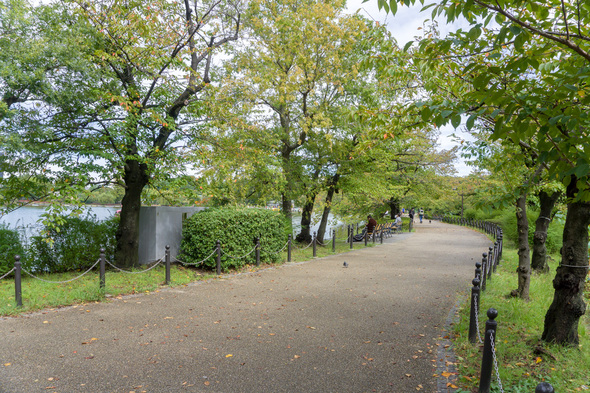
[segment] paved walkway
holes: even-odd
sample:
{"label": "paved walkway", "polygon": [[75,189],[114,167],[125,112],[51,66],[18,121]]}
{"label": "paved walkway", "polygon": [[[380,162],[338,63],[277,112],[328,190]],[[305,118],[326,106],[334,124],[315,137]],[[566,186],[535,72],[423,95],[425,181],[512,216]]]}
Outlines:
{"label": "paved walkway", "polygon": [[165,289],[157,292],[0,320],[0,392],[10,393],[55,392],[136,392],[323,392],[438,392],[443,384],[434,376],[441,361],[445,321],[458,298],[457,292],[469,290],[475,262],[490,244],[486,237],[467,228],[437,222],[416,224],[416,233],[393,236],[384,245],[302,263],[286,265],[249,274],[233,275],[179,288]]}

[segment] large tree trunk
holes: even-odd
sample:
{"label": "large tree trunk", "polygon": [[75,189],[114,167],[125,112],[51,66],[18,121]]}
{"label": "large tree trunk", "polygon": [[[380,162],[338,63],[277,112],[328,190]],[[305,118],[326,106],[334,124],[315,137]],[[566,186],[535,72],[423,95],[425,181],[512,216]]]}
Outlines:
{"label": "large tree trunk", "polygon": [[[579,345],[578,330],[579,319],[585,313],[586,305],[583,299],[584,284],[588,270],[588,227],[590,223],[590,202],[569,202],[563,236],[563,244],[561,254],[561,263],[557,270],[553,283],[555,289],[553,302],[546,313],[542,340],[563,345]],[[571,182],[567,189],[567,195],[568,201],[575,197],[578,191],[576,186],[577,180],[573,175]]]}
{"label": "large tree trunk", "polygon": [[390,214],[390,218],[394,220],[396,216],[400,211],[399,205],[399,201],[397,199],[391,198],[388,202]]}
{"label": "large tree trunk", "polygon": [[305,204],[303,207],[302,211],[301,226],[300,233],[296,236],[296,240],[299,242],[307,243],[311,242],[312,238],[310,230],[311,228],[311,221],[315,200],[316,194],[315,192],[308,196]]}
{"label": "large tree trunk", "polygon": [[138,256],[139,232],[139,215],[141,204],[141,195],[144,188],[148,184],[147,166],[134,160],[126,160],[124,179],[125,185],[125,192],[122,203],[119,226],[116,233],[116,239],[115,262],[119,267],[135,267],[139,265]]}
{"label": "large tree trunk", "polygon": [[326,229],[331,208],[332,201],[334,194],[336,191],[336,186],[340,176],[339,174],[335,174],[331,179],[328,188],[321,220],[317,235],[318,242],[323,243]]}
{"label": "large tree trunk", "polygon": [[287,221],[287,222],[291,223],[292,221],[292,202],[290,198],[285,194],[287,193],[282,193],[282,213]]}
{"label": "large tree trunk", "polygon": [[512,295],[528,301],[529,299],[530,275],[531,271],[530,266],[530,251],[528,239],[529,230],[526,209],[526,194],[522,194],[517,200],[516,205],[516,212],[518,236],[518,245],[519,265],[517,269],[518,277],[518,289],[512,291]]}
{"label": "large tree trunk", "polygon": [[531,263],[531,267],[534,271],[546,273],[549,272],[549,267],[547,263],[547,254],[546,245],[547,233],[551,218],[551,214],[556,202],[560,195],[560,192],[553,192],[551,195],[544,191],[540,191],[538,196],[540,203],[540,213],[536,223],[535,231],[533,239],[533,249]]}

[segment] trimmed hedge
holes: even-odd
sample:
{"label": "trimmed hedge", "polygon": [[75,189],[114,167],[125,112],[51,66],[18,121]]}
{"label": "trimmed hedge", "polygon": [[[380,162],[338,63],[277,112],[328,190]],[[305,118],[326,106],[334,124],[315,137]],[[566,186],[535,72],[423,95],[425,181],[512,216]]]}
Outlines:
{"label": "trimmed hedge", "polygon": [[0,225],[0,276],[4,275],[14,267],[15,255],[20,255],[22,260],[25,256],[25,252],[20,239],[18,232],[7,227]]}
{"label": "trimmed hedge", "polygon": [[[279,212],[257,208],[219,208],[200,211],[184,221],[179,259],[187,263],[197,263],[205,259],[215,250],[217,240],[220,240],[222,249],[221,266],[223,271],[238,268],[248,264],[254,264],[256,260],[255,252],[251,252],[255,245],[255,238],[260,236],[261,251],[260,255],[261,263],[276,263],[281,261],[281,253],[276,252],[284,246],[287,240],[285,233],[285,220]],[[204,262],[203,266],[212,269],[216,269],[216,253]],[[248,254],[245,258],[230,258],[233,257],[241,257]]]}

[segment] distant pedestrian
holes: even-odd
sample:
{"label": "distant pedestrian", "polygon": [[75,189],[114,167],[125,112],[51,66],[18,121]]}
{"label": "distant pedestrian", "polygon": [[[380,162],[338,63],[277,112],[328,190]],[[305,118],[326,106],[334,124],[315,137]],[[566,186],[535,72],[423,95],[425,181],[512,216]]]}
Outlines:
{"label": "distant pedestrian", "polygon": [[424,213],[424,211],[421,207],[419,211],[419,215],[420,223],[424,222],[423,221]]}

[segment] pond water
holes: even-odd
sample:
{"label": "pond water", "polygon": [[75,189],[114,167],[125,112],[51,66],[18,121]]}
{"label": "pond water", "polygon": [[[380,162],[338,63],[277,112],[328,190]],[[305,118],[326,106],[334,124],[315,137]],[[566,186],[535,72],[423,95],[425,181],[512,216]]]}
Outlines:
{"label": "pond water", "polygon": [[[45,212],[45,208],[40,206],[26,206],[15,210],[1,217],[0,218],[0,224],[6,224],[9,228],[23,230],[29,235],[38,233],[38,229],[41,225],[37,222],[41,219],[43,213]],[[89,206],[80,217],[84,217],[89,213],[96,216],[100,221],[112,217],[119,208],[115,207]]]}

